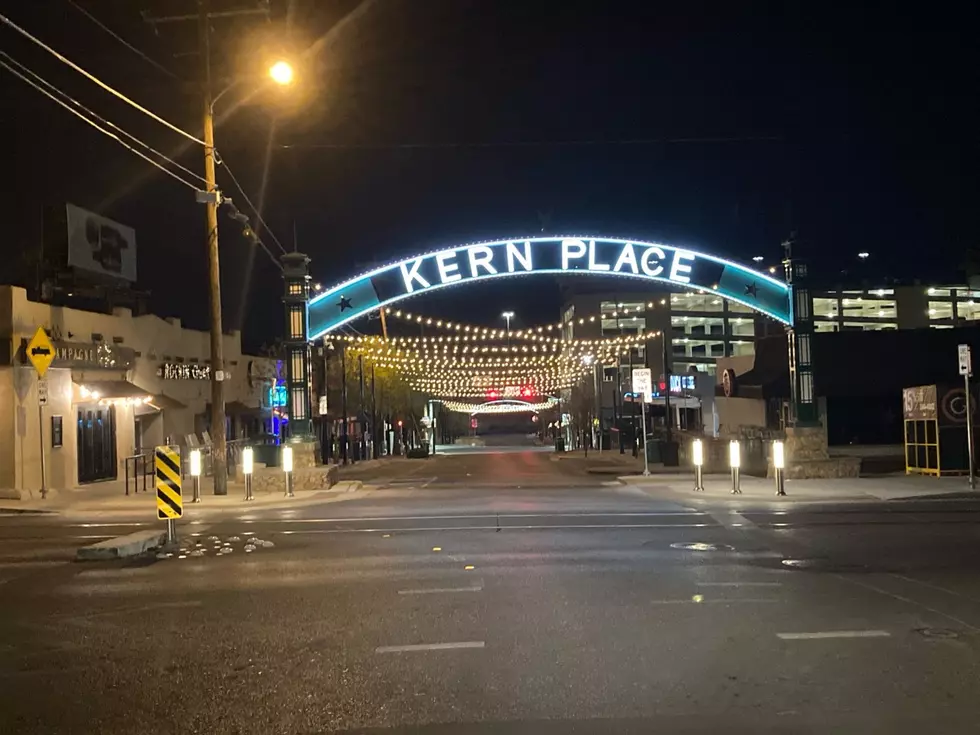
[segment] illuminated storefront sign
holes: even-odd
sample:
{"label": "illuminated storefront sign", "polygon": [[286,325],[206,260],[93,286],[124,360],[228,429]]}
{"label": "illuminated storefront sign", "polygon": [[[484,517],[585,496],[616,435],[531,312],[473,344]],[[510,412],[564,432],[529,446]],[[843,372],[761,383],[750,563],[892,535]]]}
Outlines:
{"label": "illuminated storefront sign", "polygon": [[163,379],[176,380],[209,380],[211,375],[210,365],[194,363],[165,363],[161,365],[159,373]]}
{"label": "illuminated storefront sign", "polygon": [[285,407],[288,402],[288,397],[285,383],[277,382],[278,383],[269,389],[268,402],[270,407],[275,409]]}
{"label": "illuminated storefront sign", "polygon": [[499,241],[460,246],[396,262],[329,289],[312,300],[309,305],[310,338],[315,339],[360,316],[413,295],[469,281],[533,274],[592,274],[644,279],[714,292],[755,309],[783,323],[792,323],[788,285],[769,276],[733,262],[691,250],[661,244],[601,238],[562,237]]}

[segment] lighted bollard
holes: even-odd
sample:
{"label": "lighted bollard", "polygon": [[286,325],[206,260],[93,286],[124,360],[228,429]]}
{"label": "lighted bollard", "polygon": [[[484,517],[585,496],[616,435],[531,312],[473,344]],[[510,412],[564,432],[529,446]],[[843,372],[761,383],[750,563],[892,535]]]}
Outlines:
{"label": "lighted bollard", "polygon": [[729,456],[732,478],[732,494],[742,494],[740,487],[740,445],[738,441],[731,440],[729,450]]}
{"label": "lighted bollard", "polygon": [[253,500],[252,485],[253,463],[253,449],[247,446],[242,453],[242,464],[245,481],[245,500],[249,501]]}
{"label": "lighted bollard", "polygon": [[193,492],[192,503],[201,503],[200,486],[200,480],[202,465],[200,449],[193,449],[190,454],[190,473],[192,477],[193,487]]}
{"label": "lighted bollard", "polygon": [[776,486],[776,496],[786,496],[784,484],[785,452],[784,443],[778,440],[773,442],[772,449],[772,456]]}
{"label": "lighted bollard", "polygon": [[282,452],[282,464],[285,475],[286,497],[294,497],[293,482],[293,451],[292,447],[284,446]]}
{"label": "lighted bollard", "polygon": [[704,492],[703,477],[703,466],[704,462],[703,441],[700,439],[695,439],[692,444],[692,458],[695,471],[695,482],[694,491]]}

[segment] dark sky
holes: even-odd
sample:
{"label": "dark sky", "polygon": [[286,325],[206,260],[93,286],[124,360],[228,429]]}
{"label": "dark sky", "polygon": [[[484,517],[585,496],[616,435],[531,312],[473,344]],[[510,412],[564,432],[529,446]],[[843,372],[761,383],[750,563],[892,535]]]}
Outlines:
{"label": "dark sky", "polygon": [[[246,80],[219,102],[218,148],[284,245],[291,247],[294,229],[318,281],[335,282],[374,264],[449,244],[539,232],[569,232],[663,240],[740,258],[779,255],[779,242],[793,229],[818,272],[838,272],[866,249],[877,273],[957,279],[966,248],[977,244],[979,63],[973,17],[935,4],[901,16],[893,3],[859,3],[838,12],[821,3],[550,2],[531,0],[272,0],[272,21],[214,21],[215,75],[226,78],[256,70],[275,52],[297,53],[299,82],[286,96]],[[5,164],[8,268],[38,237],[41,205],[72,201],[137,228],[140,285],[152,291],[155,310],[203,327],[206,316],[205,215],[190,191],[163,176],[0,69]],[[109,83],[196,135],[201,128],[194,87],[176,82],[107,35],[66,0],[3,3],[4,13]],[[221,247],[226,326],[243,323],[252,343],[274,335],[280,324],[278,272],[261,251],[254,254],[223,215]],[[152,29],[139,16],[194,11],[193,0],[74,0],[134,45],[187,80],[196,77],[196,26],[180,23]],[[163,151],[181,151],[183,139],[108,96],[6,28],[0,28],[0,47],[89,106]],[[492,321],[505,304],[535,323],[556,317],[555,288],[546,281],[520,280],[488,288],[448,290],[430,308],[433,314]],[[196,172],[202,169],[199,147],[177,157]],[[252,0],[212,0],[215,8],[248,5]],[[246,209],[224,174],[218,182]]]}

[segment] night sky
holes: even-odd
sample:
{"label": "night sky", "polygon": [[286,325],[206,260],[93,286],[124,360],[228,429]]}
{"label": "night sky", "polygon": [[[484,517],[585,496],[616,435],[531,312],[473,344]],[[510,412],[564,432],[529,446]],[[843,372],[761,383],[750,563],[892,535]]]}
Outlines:
{"label": "night sky", "polygon": [[[839,13],[815,3],[548,2],[535,0],[272,0],[272,20],[214,21],[214,67],[218,79],[259,73],[266,59],[283,52],[299,58],[297,88],[283,93],[246,80],[221,99],[216,146],[285,247],[307,251],[315,279],[328,285],[393,258],[469,241],[541,233],[588,233],[669,242],[737,258],[778,258],[780,241],[796,230],[802,252],[821,275],[852,271],[858,250],[873,254],[866,268],[876,276],[959,280],[967,248],[977,246],[979,64],[973,18],[934,6],[901,16],[890,3],[851,4]],[[136,228],[141,287],[151,290],[153,310],[201,328],[207,324],[204,213],[189,190],[164,176],[0,69],[5,165],[3,280],[16,279],[40,236],[41,206],[74,202]],[[2,12],[101,78],[197,136],[200,131],[200,104],[192,86],[166,75],[112,38],[65,0],[6,2]],[[250,346],[272,338],[280,328],[280,274],[263,252],[253,252],[225,215],[220,215],[225,326],[243,325]],[[198,74],[194,23],[150,27],[140,16],[194,12],[193,0],[74,0],[129,42],[187,81]],[[201,150],[112,98],[3,26],[0,48],[101,114],[200,173]],[[526,324],[557,318],[557,289],[546,278],[449,290],[412,309],[495,324],[503,307],[513,309]],[[219,185],[246,211],[226,174],[219,172]],[[253,0],[213,1],[213,9],[248,6]]]}

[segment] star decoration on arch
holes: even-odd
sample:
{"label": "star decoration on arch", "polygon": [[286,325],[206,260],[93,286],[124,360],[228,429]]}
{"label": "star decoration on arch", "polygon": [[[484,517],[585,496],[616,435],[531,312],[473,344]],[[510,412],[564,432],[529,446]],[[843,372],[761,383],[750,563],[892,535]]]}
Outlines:
{"label": "star decoration on arch", "polygon": [[758,288],[756,282],[749,283],[745,287],[745,295],[750,296],[754,298],[758,298]]}
{"label": "star decoration on arch", "polygon": [[346,309],[351,309],[353,308],[351,299],[341,295],[340,300],[337,304],[342,314]]}

